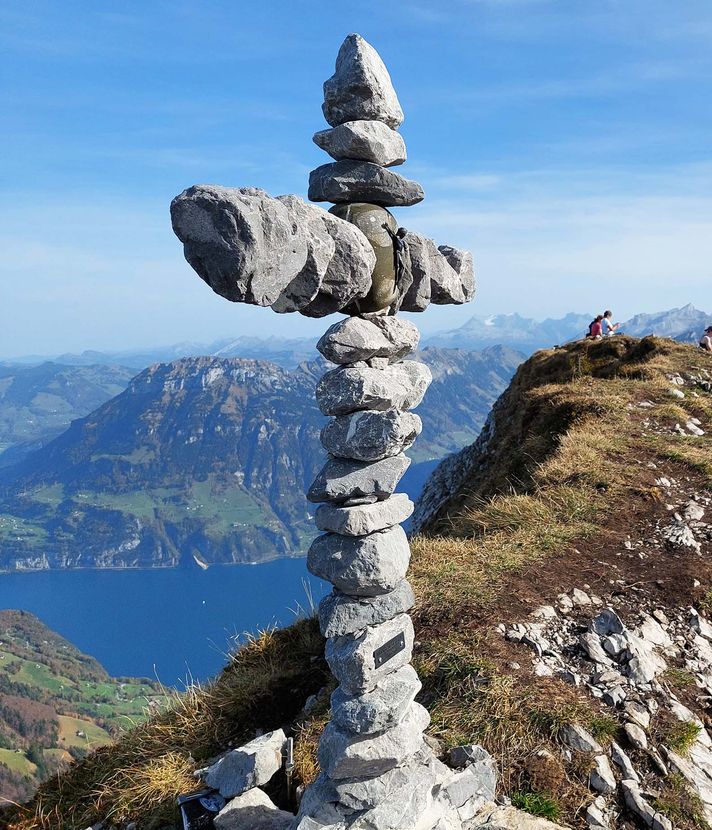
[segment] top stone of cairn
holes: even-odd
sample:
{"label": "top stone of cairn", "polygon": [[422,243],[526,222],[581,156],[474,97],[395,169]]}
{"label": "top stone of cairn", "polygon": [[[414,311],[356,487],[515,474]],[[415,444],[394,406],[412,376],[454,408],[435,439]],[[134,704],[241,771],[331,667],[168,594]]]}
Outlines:
{"label": "top stone of cairn", "polygon": [[358,34],[349,34],[344,41],[337,56],[335,74],[324,83],[324,102],[322,107],[326,122],[335,127],[347,122],[357,120],[375,120],[383,122],[395,130],[403,121],[404,116],[388,71],[375,49]]}

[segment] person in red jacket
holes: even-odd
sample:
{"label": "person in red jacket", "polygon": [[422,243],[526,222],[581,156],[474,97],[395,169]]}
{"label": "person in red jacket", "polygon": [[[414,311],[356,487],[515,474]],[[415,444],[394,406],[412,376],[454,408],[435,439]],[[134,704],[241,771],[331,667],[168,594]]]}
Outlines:
{"label": "person in red jacket", "polygon": [[603,315],[599,315],[589,324],[589,331],[587,335],[587,339],[601,339],[603,335],[602,330],[602,325]]}

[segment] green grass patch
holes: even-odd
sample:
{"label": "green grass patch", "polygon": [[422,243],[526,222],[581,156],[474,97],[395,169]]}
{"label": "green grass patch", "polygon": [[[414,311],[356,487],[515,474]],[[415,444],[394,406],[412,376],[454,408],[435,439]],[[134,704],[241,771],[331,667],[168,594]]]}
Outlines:
{"label": "green grass patch", "polygon": [[680,755],[686,755],[697,739],[701,731],[701,727],[695,723],[690,721],[675,721],[675,722],[667,724],[660,730],[662,741],[668,748]]}
{"label": "green grass patch", "polygon": [[551,821],[557,821],[560,815],[560,808],[556,801],[549,795],[544,793],[526,792],[518,791],[511,794],[512,805],[535,816],[547,819]]}
{"label": "green grass patch", "polygon": [[103,729],[97,725],[85,720],[64,715],[58,715],[59,729],[59,742],[60,748],[74,747],[84,749],[92,749],[112,743],[112,737]]}
{"label": "green grass patch", "polygon": [[0,763],[6,766],[13,772],[25,776],[32,776],[36,772],[37,768],[33,763],[29,761],[23,753],[7,749],[0,749]]}

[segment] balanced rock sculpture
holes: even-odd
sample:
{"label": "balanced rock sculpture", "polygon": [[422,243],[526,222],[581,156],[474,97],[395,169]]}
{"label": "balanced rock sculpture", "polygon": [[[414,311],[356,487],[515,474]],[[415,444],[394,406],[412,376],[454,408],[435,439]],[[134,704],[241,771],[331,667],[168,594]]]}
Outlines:
{"label": "balanced rock sculpture", "polygon": [[406,577],[410,556],[408,540],[400,525],[414,509],[408,497],[394,492],[410,461],[405,454],[421,430],[420,418],[411,412],[421,401],[432,378],[426,365],[406,358],[418,349],[419,332],[412,323],[396,316],[397,310],[422,311],[431,303],[463,303],[473,298],[475,284],[471,254],[401,229],[387,207],[412,205],[424,198],[423,188],[390,169],[406,160],[405,142],[397,131],[404,116],[389,75],[377,52],[360,35],[350,34],[339,51],[334,75],[324,83],[324,115],[331,128],[317,132],[313,140],[335,160],[316,169],[310,176],[309,199],[335,203],[328,212],[292,196],[271,197],[261,189],[197,185],[181,193],[171,204],[172,227],[184,245],[185,258],[210,287],[226,299],[319,318],[338,311],[348,315],[328,329],[316,347],[334,366],[319,382],[316,394],[320,410],[331,418],[321,435],[329,457],[306,495],[316,505],[316,525],[323,533],[314,540],[306,560],[310,571],[335,586],[319,607],[319,622],[326,641],[326,658],[339,685],[332,696],[331,718],[319,745],[320,776],[304,793],[293,830],[455,830],[493,791],[482,792],[481,774],[453,771],[436,759],[422,738],[430,716],[415,700],[421,686],[410,661],[415,638],[409,613],[416,599]]}

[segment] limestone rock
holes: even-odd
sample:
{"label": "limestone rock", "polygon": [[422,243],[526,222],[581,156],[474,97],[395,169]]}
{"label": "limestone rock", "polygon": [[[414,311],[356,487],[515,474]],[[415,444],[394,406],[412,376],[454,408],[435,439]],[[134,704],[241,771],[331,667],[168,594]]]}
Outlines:
{"label": "limestone rock", "polygon": [[[331,670],[346,694],[359,695],[374,689],[383,678],[410,662],[414,640],[413,623],[407,614],[402,614],[394,618],[356,633],[327,639],[325,651],[325,656]],[[379,649],[385,645],[396,641],[393,652],[389,651],[385,658],[380,656]]]}
{"label": "limestone rock", "polygon": [[367,161],[386,167],[403,164],[407,157],[405,143],[401,135],[381,121],[371,120],[355,120],[346,122],[334,128],[317,132],[313,138],[314,142],[336,160],[349,159]]}
{"label": "limestone rock", "polygon": [[432,379],[431,372],[425,364],[414,361],[404,361],[389,366],[383,370],[366,367],[341,367],[327,372],[318,383],[316,391],[317,402],[322,413],[326,415],[342,415],[359,410],[385,410],[390,409],[409,410],[415,408],[421,401]]}
{"label": "limestone rock", "polygon": [[610,793],[615,791],[616,787],[616,781],[607,756],[603,755],[598,755],[595,759],[595,765],[590,774],[590,785],[593,790],[602,793]]}
{"label": "limestone rock", "polygon": [[322,634],[327,638],[359,632],[369,626],[376,625],[391,619],[409,610],[415,604],[415,598],[411,587],[407,581],[403,579],[392,592],[375,597],[353,597],[336,590],[322,599],[319,606],[319,619]]}
{"label": "limestone rock", "polygon": [[460,278],[447,259],[431,240],[417,233],[409,231],[405,238],[413,281],[400,306],[402,311],[423,311],[431,301],[440,304],[465,302],[466,293]]}
{"label": "limestone rock", "polygon": [[332,456],[348,458],[364,461],[376,461],[399,454],[410,447],[422,430],[421,419],[413,413],[394,410],[381,411],[363,410],[334,418],[321,430],[321,443]]}
{"label": "limestone rock", "polygon": [[627,808],[653,830],[673,830],[673,826],[670,820],[645,800],[636,782],[631,780],[622,780],[621,786],[624,802]]}
{"label": "limestone rock", "polygon": [[449,304],[455,302],[463,303],[471,301],[475,294],[475,279],[473,259],[470,252],[445,245],[439,245],[438,249],[455,273],[457,278],[453,284],[452,293],[445,291],[439,285],[433,295],[432,302],[436,304],[440,303]]}
{"label": "limestone rock", "polygon": [[401,478],[410,465],[410,459],[402,453],[373,463],[333,458],[329,459],[311,486],[307,494],[307,500],[315,503],[328,501],[341,502],[375,496],[379,499],[385,499],[392,494]]}
{"label": "limestone rock", "polygon": [[462,771],[454,774],[443,784],[442,789],[452,806],[456,808],[462,808],[466,803],[473,812],[483,807],[486,803],[494,801],[495,797],[497,775],[496,766],[492,757],[480,747],[477,748],[482,752],[480,759],[470,764]]}
{"label": "limestone rock", "polygon": [[315,522],[318,529],[350,536],[363,536],[404,522],[413,513],[414,505],[405,493],[396,493],[386,499],[372,503],[343,507],[327,504],[323,504],[318,507],[315,514]]}
{"label": "limestone rock", "polygon": [[481,746],[473,744],[461,745],[450,749],[448,758],[450,766],[456,769],[461,769],[473,764],[480,764],[487,761],[491,758],[490,754]]}
{"label": "limestone rock", "polygon": [[406,574],[410,557],[410,550],[406,534],[399,525],[362,537],[350,537],[337,534],[325,534],[316,538],[310,547],[307,558],[307,567],[312,574],[330,582],[340,591],[356,596],[376,596],[393,591]]}
{"label": "limestone rock", "polygon": [[354,120],[379,120],[395,129],[403,122],[403,113],[387,69],[375,49],[359,34],[349,34],[344,41],[337,56],[334,75],[324,83],[324,102],[322,107],[325,118],[330,125],[335,126]]}
{"label": "limestone rock", "polygon": [[332,721],[340,730],[355,733],[372,733],[392,728],[402,720],[421,688],[421,684],[415,670],[409,665],[405,665],[380,680],[374,689],[361,695],[350,695],[340,688],[335,689],[331,699]]}
{"label": "limestone rock", "polygon": [[356,227],[293,196],[276,199],[257,188],[228,188],[210,185],[195,185],[176,197],[171,204],[171,216],[174,231],[184,245],[185,257],[199,275],[215,292],[232,301],[274,307],[279,311],[300,311],[311,316],[321,316],[308,310],[322,291],[331,295],[338,286],[338,296],[325,313],[330,313],[367,294],[371,285],[371,276],[376,260],[371,244]]}
{"label": "limestone rock", "polygon": [[289,830],[294,819],[294,814],[278,809],[264,791],[256,788],[248,791],[230,801],[213,820],[216,830]]}
{"label": "limestone rock", "polygon": [[564,830],[561,826],[546,819],[535,816],[511,806],[496,806],[498,807],[487,808],[479,813],[471,824],[467,824],[463,828],[469,830],[476,828],[483,830]]}
{"label": "limestone rock", "polygon": [[308,195],[309,201],[338,203],[357,202],[371,203],[384,207],[413,205],[422,201],[425,195],[421,185],[379,165],[368,162],[352,160],[343,160],[320,166],[310,173]]}
{"label": "limestone rock", "polygon": [[413,703],[402,722],[396,727],[374,735],[355,735],[339,730],[333,723],[329,723],[323,732],[318,751],[318,756],[321,769],[332,779],[338,779],[380,775],[398,766],[420,749],[423,743],[422,733],[431,721],[428,712],[417,703]]}
{"label": "limestone rock", "polygon": [[389,362],[395,362],[415,351],[418,345],[420,336],[417,327],[408,321],[394,316],[381,316],[368,319],[357,317],[349,317],[331,326],[317,343],[317,348],[326,359],[338,364],[353,363],[379,357],[388,358]]}
{"label": "limestone rock", "polygon": [[595,739],[585,728],[578,724],[566,724],[560,731],[560,737],[566,745],[577,751],[584,752],[594,752],[601,754],[603,750],[599,743]]}
{"label": "limestone rock", "polygon": [[258,737],[244,745],[227,753],[202,773],[206,785],[219,791],[222,796],[229,799],[241,794],[252,788],[266,784],[282,766],[282,752],[286,739],[285,733],[280,729]]}

